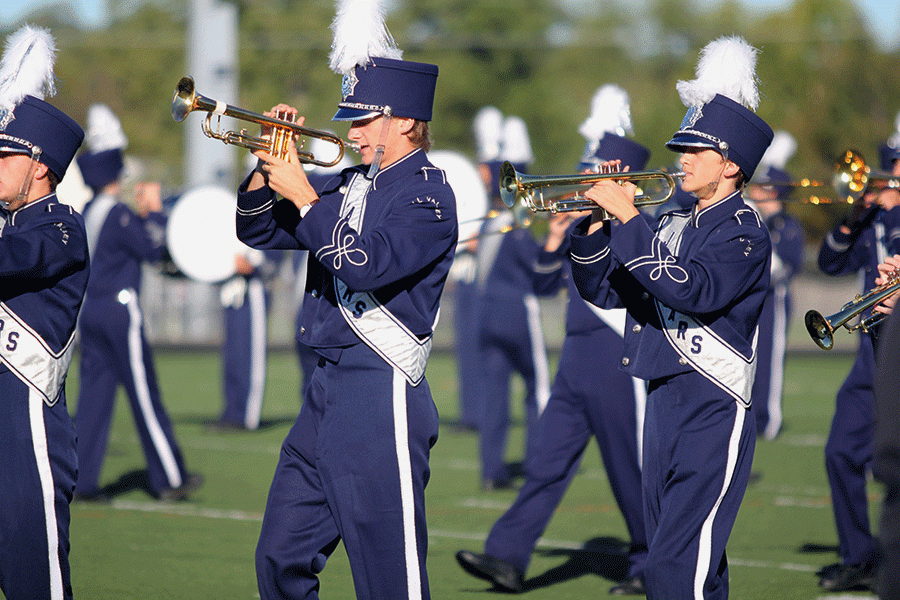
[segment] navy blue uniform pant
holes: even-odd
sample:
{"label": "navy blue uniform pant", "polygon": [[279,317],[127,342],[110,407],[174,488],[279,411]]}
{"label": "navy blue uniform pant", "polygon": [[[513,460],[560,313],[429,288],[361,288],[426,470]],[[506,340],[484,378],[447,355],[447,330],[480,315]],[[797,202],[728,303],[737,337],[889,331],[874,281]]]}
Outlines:
{"label": "navy blue uniform pant", "polygon": [[856,359],[848,375],[837,394],[835,411],[825,451],[825,464],[831,490],[832,504],[842,560],[845,564],[852,565],[874,560],[876,546],[870,527],[866,482],[874,451],[875,417],[874,377],[875,361],[872,340],[868,334],[862,334]]}
{"label": "navy blue uniform pant", "polygon": [[119,298],[86,298],[79,320],[81,335],[80,391],[76,410],[75,425],[78,437],[79,478],[77,491],[87,495],[97,492],[108,441],[118,386],[123,386],[129,401],[147,464],[151,491],[156,494],[165,489],[181,486],[187,475],[181,451],[175,439],[171,423],[161,399],[151,349],[144,335],[141,313],[136,295],[132,292],[121,294]]}
{"label": "navy blue uniform pant", "polygon": [[728,598],[728,573],[726,546],[748,483],[755,444],[755,420],[750,412],[702,375],[693,371],[650,382],[645,420],[643,458],[643,483],[649,551],[645,568],[645,581],[648,600],[715,600]]}
{"label": "navy blue uniform pant", "polygon": [[478,333],[477,320],[475,316],[477,292],[477,287],[475,283],[460,280],[456,282],[455,297],[454,330],[459,392],[459,420],[461,425],[472,428],[478,428],[481,417],[478,390],[479,380],[477,375],[479,367],[478,350]]}
{"label": "navy blue uniform pant", "polygon": [[269,494],[256,555],[258,585],[262,600],[318,598],[319,581],[317,576],[340,541],[344,543],[349,558],[357,599],[430,598],[425,563],[427,544],[424,489],[429,477],[428,455],[438,436],[438,416],[426,380],[414,387],[363,343],[343,350],[337,363],[321,360],[310,382],[299,416],[284,441]]}
{"label": "navy blue uniform pant", "polygon": [[[602,329],[588,334],[568,335],[564,341],[558,370],[548,403],[539,420],[538,454],[529,459],[525,482],[514,503],[492,528],[485,545],[485,552],[512,564],[523,572],[527,570],[535,544],[546,528],[578,468],[585,449],[592,435],[596,437],[613,493],[625,519],[631,542],[628,577],[643,577],[647,546],[641,490],[641,474],[638,453],[638,421],[633,378],[618,369],[621,359],[622,338],[611,329]],[[585,357],[590,357],[590,368],[585,370]]]}
{"label": "navy blue uniform pant", "polygon": [[782,285],[776,287],[765,299],[759,321],[759,335],[757,349],[757,368],[752,393],[752,409],[755,415],[758,434],[765,439],[775,439],[780,432],[783,422],[782,399],[784,380],[784,365],[790,304],[786,287]]}
{"label": "navy blue uniform pant", "polygon": [[255,429],[259,426],[265,387],[267,348],[267,310],[269,299],[260,278],[250,278],[247,282],[247,289],[240,307],[224,307],[223,384],[224,406],[221,420],[249,429]]}
{"label": "navy blue uniform pant", "polygon": [[504,303],[494,302],[485,306],[480,314],[478,356],[479,366],[479,378],[477,386],[480,391],[477,402],[482,415],[479,425],[482,474],[484,480],[501,481],[509,477],[505,456],[510,417],[510,385],[513,374],[517,373],[522,377],[525,387],[524,401],[526,428],[525,458],[536,453],[538,419],[540,412],[539,402],[547,402],[550,386],[546,352],[541,332],[537,301],[533,296],[530,301]]}
{"label": "navy blue uniform pant", "polygon": [[0,478],[3,483],[0,495],[0,589],[8,600],[28,600],[41,599],[60,600],[72,598],[68,558],[69,548],[69,506],[74,490],[77,468],[75,448],[75,433],[67,410],[64,393],[52,408],[4,366],[0,366]]}

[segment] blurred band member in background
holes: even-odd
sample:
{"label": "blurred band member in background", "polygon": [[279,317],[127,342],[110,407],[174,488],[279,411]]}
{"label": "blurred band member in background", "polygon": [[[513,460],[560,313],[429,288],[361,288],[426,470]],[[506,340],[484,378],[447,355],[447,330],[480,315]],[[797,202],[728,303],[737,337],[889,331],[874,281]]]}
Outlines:
{"label": "blurred band member in background", "polygon": [[69,508],[77,476],[76,435],[67,408],[64,382],[72,356],[77,318],[90,271],[84,222],[77,212],[57,200],[55,191],[85,135],[76,121],[42,99],[55,93],[53,68],[56,42],[47,30],[24,26],[8,37],[0,67],[0,276],[4,282],[0,294],[0,445],[0,480],[4,483],[0,499],[0,589],[7,600],[72,599],[69,564]]}
{"label": "blurred band member in background", "polygon": [[[363,164],[346,169],[317,193],[310,184],[292,147],[288,162],[258,150],[259,165],[239,187],[236,223],[239,238],[255,248],[309,249],[308,274],[301,318],[300,338],[320,355],[297,419],[283,443],[263,519],[256,555],[257,577],[262,600],[318,597],[319,574],[340,541],[345,545],[358,599],[430,598],[426,566],[427,538],[424,488],[430,476],[429,456],[438,434],[438,415],[424,374],[442,293],[458,239],[454,196],[443,171],[432,166],[426,157],[438,67],[404,60],[382,22],[379,3],[370,4],[375,13],[338,7],[331,67],[344,75],[341,101],[334,120],[351,122],[348,137],[359,145]],[[293,107],[278,105],[268,113],[297,114]],[[360,39],[360,31],[381,33],[373,40]]]}
{"label": "blurred band member in background", "polygon": [[[524,577],[536,544],[546,528],[576,472],[591,436],[595,435],[614,496],[623,515],[630,536],[627,565],[623,580],[609,591],[615,595],[643,594],[647,543],[642,508],[639,434],[646,400],[646,384],[620,370],[626,309],[602,309],[583,301],[574,285],[566,258],[569,248],[568,236],[575,213],[560,213],[551,219],[548,240],[539,256],[537,272],[538,290],[552,294],[567,285],[566,335],[549,401],[539,420],[538,452],[527,460],[526,480],[514,503],[492,527],[482,555],[461,549],[456,556],[463,569],[509,592],[525,591]],[[589,141],[578,172],[594,171],[603,161],[619,160],[631,170],[643,170],[650,153],[644,146],[623,136],[632,133],[628,92],[610,84],[599,89],[592,102],[592,114],[580,130]]]}
{"label": "blurred band member in background", "polygon": [[750,409],[758,319],[769,285],[771,246],[768,234],[757,213],[744,203],[741,192],[772,139],[772,130],[754,111],[758,102],[755,74],[757,50],[738,37],[715,39],[702,50],[695,80],[678,82],[679,95],[689,110],[667,148],[678,152],[685,175],[682,188],[698,198],[694,208],[662,214],[655,227],[649,227],[634,205],[636,185],[606,180],[597,183],[584,195],[621,222],[615,228],[597,212],[577,224],[571,238],[572,275],[582,297],[600,307],[626,307],[625,352],[621,362],[627,373],[649,381],[644,429],[642,476],[645,520],[649,545],[644,574],[648,599],[727,599],[729,586],[726,546],[749,479],[756,434]]}
{"label": "blurred band member in background", "polygon": [[[871,531],[866,484],[874,450],[875,411],[874,380],[877,328],[873,333],[860,332],[857,356],[849,374],[837,393],[835,411],[825,450],[825,462],[831,491],[833,511],[839,544],[840,562],[825,566],[817,572],[822,587],[829,592],[872,586],[877,543]],[[879,275],[877,265],[885,262],[886,257],[900,252],[900,189],[870,189],[854,207],[852,214],[829,233],[821,245],[818,258],[819,268],[828,275],[836,276],[862,273],[863,291],[872,290]],[[882,170],[900,176],[900,152],[896,149],[882,151]]]}
{"label": "blurred band member in background", "polygon": [[783,421],[782,400],[784,377],[784,364],[791,307],[791,281],[800,272],[803,263],[804,233],[801,223],[785,211],[785,201],[792,192],[792,178],[784,167],[796,150],[796,140],[786,131],[776,131],[772,143],[761,161],[755,178],[747,185],[746,194],[750,204],[758,210],[769,232],[773,249],[770,286],[759,322],[758,360],[752,395],[752,405],[756,418],[758,435],[765,440],[775,439],[781,431]]}
{"label": "blurred band member in background", "polygon": [[247,248],[235,255],[235,274],[220,285],[220,300],[223,307],[223,321],[222,370],[224,403],[222,412],[218,419],[210,423],[211,428],[217,430],[256,430],[260,424],[266,380],[268,331],[268,313],[272,298],[271,287],[284,253],[277,250],[263,251]]}
{"label": "blurred band member in background", "polygon": [[476,263],[476,306],[478,357],[477,404],[481,412],[479,427],[482,490],[512,489],[515,477],[522,476],[521,467],[506,462],[507,439],[510,421],[510,387],[513,374],[519,374],[524,382],[525,396],[523,400],[526,428],[524,458],[536,453],[538,417],[549,399],[550,375],[540,316],[540,308],[535,288],[534,271],[541,247],[528,228],[519,226],[515,221],[515,212],[505,208],[499,196],[499,170],[503,161],[511,161],[519,172],[525,172],[533,157],[525,123],[519,117],[506,117],[502,124],[500,153],[497,160],[480,164],[497,216],[486,220],[480,232]]}
{"label": "blurred band member in background", "polygon": [[128,144],[118,119],[106,105],[97,104],[90,107],[87,117],[86,151],[77,159],[84,181],[94,192],[94,198],[85,205],[84,216],[91,258],[91,274],[79,322],[81,338],[80,389],[75,421],[78,438],[79,475],[76,498],[83,500],[108,500],[109,496],[99,484],[109,436],[118,386],[124,386],[147,463],[149,492],[158,499],[170,501],[185,499],[201,482],[200,476],[188,473],[168,415],[162,402],[151,348],[146,338],[139,298],[141,289],[142,263],[158,261],[163,257],[165,245],[165,222],[158,184],[145,184],[137,189],[137,215],[122,200],[122,177],[124,166],[123,150]]}

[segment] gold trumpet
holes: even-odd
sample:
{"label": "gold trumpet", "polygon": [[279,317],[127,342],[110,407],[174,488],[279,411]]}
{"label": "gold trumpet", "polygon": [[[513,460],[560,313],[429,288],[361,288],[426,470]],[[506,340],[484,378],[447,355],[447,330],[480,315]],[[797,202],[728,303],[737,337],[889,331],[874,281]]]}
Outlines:
{"label": "gold trumpet", "polygon": [[[207,115],[202,125],[203,134],[227,144],[231,144],[254,150],[262,150],[287,161],[290,144],[294,144],[295,135],[321,139],[336,145],[339,150],[337,157],[329,162],[317,160],[312,153],[298,150],[298,157],[300,162],[326,167],[336,166],[344,156],[345,142],[339,137],[329,132],[304,127],[291,122],[269,117],[216,101],[196,93],[193,79],[189,77],[182,77],[176,87],[171,109],[174,121],[182,122],[190,112],[197,110],[206,111]],[[219,122],[222,115],[272,128],[270,136],[250,136],[244,128],[240,131],[221,131]],[[210,121],[214,114],[219,119],[214,130]]]}
{"label": "gold trumpet", "polygon": [[825,317],[815,310],[809,310],[804,317],[807,330],[815,343],[824,350],[831,350],[833,346],[833,334],[836,329],[843,326],[850,332],[857,330],[868,332],[889,315],[877,312],[861,320],[855,325],[847,325],[851,320],[867,310],[882,302],[900,289],[900,272],[894,270],[885,282],[862,295],[858,295],[831,316]]}
{"label": "gold trumpet", "polygon": [[[637,195],[635,199],[635,207],[648,206],[661,204],[670,199],[676,189],[675,179],[685,177],[683,172],[670,173],[663,171],[646,171],[603,173],[594,173],[575,175],[537,176],[518,173],[510,162],[506,162],[501,166],[500,177],[500,190],[501,198],[506,206],[511,208],[518,203],[523,203],[534,212],[548,211],[554,213],[600,209],[595,203],[585,198],[576,190],[573,196],[571,189],[583,186],[590,186],[602,180],[625,181],[633,182],[652,180],[661,180],[667,185],[665,192],[659,196]],[[547,191],[557,187],[556,193],[551,194]],[[612,219],[608,214],[603,218]]]}

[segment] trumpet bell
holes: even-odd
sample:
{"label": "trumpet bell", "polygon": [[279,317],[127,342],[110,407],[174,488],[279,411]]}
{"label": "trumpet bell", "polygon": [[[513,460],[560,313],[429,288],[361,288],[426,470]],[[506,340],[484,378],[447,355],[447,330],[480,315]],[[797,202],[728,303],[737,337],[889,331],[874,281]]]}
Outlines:
{"label": "trumpet bell", "polygon": [[833,347],[833,336],[834,330],[829,321],[817,311],[813,310],[809,310],[805,315],[805,323],[808,333],[816,344],[821,348],[825,350],[831,350]]}
{"label": "trumpet bell", "polygon": [[862,154],[852,149],[844,152],[842,156],[837,159],[832,179],[832,185],[839,197],[849,203],[853,203],[861,198],[868,185],[870,169],[866,165]]}

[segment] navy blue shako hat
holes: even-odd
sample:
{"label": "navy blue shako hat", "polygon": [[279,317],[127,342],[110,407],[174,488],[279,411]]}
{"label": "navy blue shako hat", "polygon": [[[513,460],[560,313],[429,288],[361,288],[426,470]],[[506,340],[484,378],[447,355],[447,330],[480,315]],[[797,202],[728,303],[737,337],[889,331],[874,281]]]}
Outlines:
{"label": "navy blue shako hat", "polygon": [[380,57],[371,57],[366,65],[356,65],[351,73],[345,74],[342,83],[342,101],[338,103],[339,108],[332,120],[339,121],[354,121],[385,113],[389,109],[392,115],[404,118],[411,118],[423,121],[431,121],[438,69],[437,65]]}
{"label": "navy blue shako hat", "polygon": [[761,174],[750,183],[757,185],[774,188],[777,193],[777,199],[782,200],[788,198],[793,190],[793,186],[791,184],[793,180],[788,172],[777,167],[769,165],[765,167],[765,172]]}
{"label": "navy blue shako hat", "polygon": [[84,133],[79,124],[60,110],[43,100],[27,95],[21,101],[0,123],[0,152],[9,152],[34,156],[50,170],[60,181],[64,176],[69,164],[83,141]]}
{"label": "navy blue shako hat", "polygon": [[709,148],[717,151],[725,157],[737,164],[748,180],[752,178],[756,168],[772,139],[773,132],[770,126],[753,112],[735,101],[717,93],[710,101],[703,105],[689,107],[680,127],[665,147],[675,151],[682,151],[686,148]]}
{"label": "navy blue shako hat", "polygon": [[773,138],[774,132],[755,112],[759,99],[755,70],[757,50],[740,37],[721,37],[709,43],[701,51],[694,80],[678,82],[677,89],[687,111],[678,131],[666,145],[670,150],[681,151],[691,148],[702,148],[715,150],[738,166],[748,181],[752,178],[756,168]]}
{"label": "navy blue shako hat", "polygon": [[596,170],[602,162],[614,160],[621,160],[621,168],[629,167],[629,171],[640,171],[644,169],[651,154],[649,150],[638,142],[622,136],[607,132],[600,140],[594,152],[590,153],[592,144],[588,143],[585,156],[581,160],[577,167],[578,173],[587,170]]}
{"label": "navy blue shako hat", "polygon": [[124,169],[124,158],[123,151],[129,143],[120,121],[110,108],[104,104],[94,104],[89,108],[87,116],[87,129],[85,142],[86,150],[77,160],[84,182],[96,193],[120,178]]}

